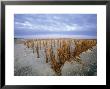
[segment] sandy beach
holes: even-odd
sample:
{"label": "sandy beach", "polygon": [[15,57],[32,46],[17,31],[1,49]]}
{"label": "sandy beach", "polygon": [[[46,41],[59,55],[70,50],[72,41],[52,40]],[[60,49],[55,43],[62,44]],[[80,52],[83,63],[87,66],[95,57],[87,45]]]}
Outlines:
{"label": "sandy beach", "polygon": [[[52,69],[50,65],[50,64],[45,62],[45,56],[43,47],[41,47],[40,51],[39,49],[39,54],[40,58],[37,58],[37,53],[33,53],[33,50],[31,48],[27,48],[26,45],[25,45],[21,42],[25,40],[23,39],[15,39],[14,46],[14,75],[17,76],[56,76],[55,72]],[[97,46],[93,46],[92,50],[89,50],[89,48],[86,52],[82,52],[80,55],[80,58],[82,62],[83,63],[80,63],[76,61],[74,61],[74,60],[70,62],[66,61],[63,66],[61,72],[61,76],[96,76],[97,74]]]}

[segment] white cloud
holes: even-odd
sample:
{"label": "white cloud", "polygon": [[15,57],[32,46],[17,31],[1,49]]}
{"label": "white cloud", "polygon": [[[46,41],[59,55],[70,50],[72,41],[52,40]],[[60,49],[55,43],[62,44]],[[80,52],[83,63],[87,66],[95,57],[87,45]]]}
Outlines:
{"label": "white cloud", "polygon": [[63,23],[54,21],[53,23],[49,24],[42,24],[32,23],[34,24],[30,23],[32,22],[26,21],[22,23],[19,22],[15,22],[15,26],[16,24],[17,28],[21,28],[22,30],[22,28],[34,30],[42,30],[49,31],[53,32],[51,31],[55,32],[66,31],[76,31],[77,29],[77,31],[81,29],[83,27],[78,26],[80,25],[74,24],[70,25],[70,24]]}
{"label": "white cloud", "polygon": [[22,22],[15,22],[15,25],[27,26],[32,26],[32,25],[29,21],[25,21],[25,22],[20,23]]}
{"label": "white cloud", "polygon": [[28,21],[33,21],[33,18],[31,17],[26,17],[24,18]]}
{"label": "white cloud", "polygon": [[76,24],[71,24],[73,25],[67,25],[65,26],[67,31],[74,31],[79,30],[83,27],[80,27],[80,26]]}
{"label": "white cloud", "polygon": [[88,31],[92,29],[90,28],[94,28],[94,25],[91,24],[79,25],[75,23],[71,24],[72,23],[67,23],[57,20],[53,20],[55,19],[59,19],[59,17],[55,16],[53,17],[54,19],[51,19],[51,17],[46,17],[48,18],[47,23],[45,22],[46,23],[42,23],[43,20],[41,20],[39,24],[39,21],[38,23],[36,19],[34,20],[31,18],[24,18],[27,20],[23,22],[15,22],[16,27],[22,29],[22,28],[26,29],[42,31],[42,30],[47,31],[54,32],[69,31]]}
{"label": "white cloud", "polygon": [[54,19],[57,20],[61,19],[61,18],[57,16],[53,16]]}
{"label": "white cloud", "polygon": [[51,39],[54,38],[52,39],[57,38],[67,38],[80,39],[96,39],[96,36],[92,36],[84,35],[68,35],[54,34],[49,34],[47,35],[32,35],[18,36],[15,37],[19,38],[31,38],[29,39],[33,38],[44,39]]}

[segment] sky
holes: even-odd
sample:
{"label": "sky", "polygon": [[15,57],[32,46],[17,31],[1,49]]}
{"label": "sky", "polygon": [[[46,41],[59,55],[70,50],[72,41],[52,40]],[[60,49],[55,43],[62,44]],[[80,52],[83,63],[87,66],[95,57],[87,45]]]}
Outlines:
{"label": "sky", "polygon": [[49,38],[53,38],[51,37],[55,38],[60,37],[64,38],[65,37],[69,38],[73,37],[80,38],[96,38],[97,36],[97,15],[95,14],[15,14],[14,17],[14,37],[17,38],[46,38],[44,37]]}

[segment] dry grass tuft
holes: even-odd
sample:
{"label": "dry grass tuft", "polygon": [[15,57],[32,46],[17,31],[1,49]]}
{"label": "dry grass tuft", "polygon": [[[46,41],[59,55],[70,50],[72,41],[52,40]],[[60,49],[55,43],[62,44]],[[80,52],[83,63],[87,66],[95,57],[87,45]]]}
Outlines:
{"label": "dry grass tuft", "polygon": [[[24,46],[25,44],[27,48],[31,48],[33,51],[34,54],[36,51],[37,55],[37,58],[40,58],[39,51],[40,50],[42,50],[42,47],[45,51],[44,50],[45,55],[46,59],[45,58],[46,62],[46,63],[50,63],[51,67],[56,74],[57,75],[61,75],[61,69],[66,61],[71,62],[73,60],[78,62],[81,63],[80,55],[82,52],[86,52],[89,48],[90,50],[94,47],[92,46],[96,46],[97,42],[95,39],[91,40],[80,40],[76,39],[78,40],[68,39],[44,39],[46,40],[42,39],[33,39],[35,40],[31,39],[33,40],[28,40],[24,41]],[[52,49],[55,48],[55,50]],[[57,55],[57,57],[54,56]],[[74,49],[71,48],[73,47]],[[55,54],[56,53],[58,54]]]}

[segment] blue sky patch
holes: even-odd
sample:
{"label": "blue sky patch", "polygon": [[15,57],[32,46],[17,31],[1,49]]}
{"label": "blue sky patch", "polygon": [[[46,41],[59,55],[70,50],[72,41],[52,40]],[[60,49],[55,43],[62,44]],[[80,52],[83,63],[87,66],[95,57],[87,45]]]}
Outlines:
{"label": "blue sky patch", "polygon": [[15,38],[30,37],[34,37],[36,38],[41,36],[42,37],[48,37],[48,35],[54,37],[58,36],[69,37],[77,36],[81,38],[84,36],[85,37],[96,38],[97,36],[97,15],[95,14],[15,14],[14,17],[14,34]]}

